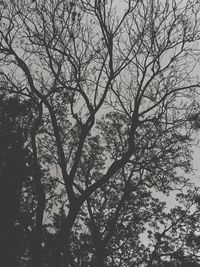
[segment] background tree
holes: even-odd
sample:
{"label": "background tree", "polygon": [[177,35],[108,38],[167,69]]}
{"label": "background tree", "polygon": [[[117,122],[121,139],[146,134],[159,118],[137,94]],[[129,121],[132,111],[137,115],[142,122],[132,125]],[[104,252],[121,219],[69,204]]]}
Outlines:
{"label": "background tree", "polygon": [[[0,49],[1,60],[0,65],[1,80],[12,86],[11,91],[35,104],[35,109],[30,132],[34,166],[33,178],[36,186],[34,217],[35,221],[32,227],[33,242],[30,251],[33,264],[55,266],[77,265],[79,260],[95,266],[103,266],[107,264],[126,266],[125,258],[132,259],[131,264],[137,263],[136,252],[143,249],[139,244],[139,236],[146,222],[154,217],[142,217],[149,204],[152,212],[160,213],[152,207],[155,201],[151,197],[151,189],[159,190],[166,194],[187,184],[187,180],[177,170],[190,171],[190,125],[187,121],[199,86],[199,80],[195,73],[199,55],[198,51],[199,31],[199,4],[192,1],[145,1],[122,1],[120,8],[116,8],[117,1],[38,1],[21,0],[17,2],[9,1],[1,2]],[[87,244],[89,255],[79,250]],[[137,242],[128,239],[129,234],[138,238]],[[134,249],[126,253],[133,243]],[[79,239],[84,232],[84,240]],[[44,220],[44,211],[48,216]],[[42,168],[45,174],[39,173]],[[41,235],[43,230],[45,237]]]}
{"label": "background tree", "polygon": [[199,188],[194,188],[189,190],[185,193],[181,193],[177,194],[177,198],[181,204],[173,208],[168,212],[161,212],[159,218],[158,218],[149,224],[153,229],[148,231],[148,237],[151,241],[148,248],[150,252],[149,257],[149,261],[147,266],[154,266],[155,263],[160,264],[167,261],[172,263],[176,263],[182,266],[192,264],[195,266],[199,261],[199,231],[198,233],[199,225]]}
{"label": "background tree", "polygon": [[29,119],[28,115],[29,109],[27,102],[21,102],[17,96],[5,96],[5,94],[1,93],[0,98],[0,141],[0,176],[1,180],[0,193],[0,208],[2,215],[0,224],[1,228],[0,237],[1,261],[5,262],[6,266],[16,266],[16,262],[18,262],[18,255],[20,248],[20,243],[24,236],[24,224],[22,223],[24,216],[21,206],[22,191],[25,185],[31,176],[31,172],[30,168],[31,162],[31,157],[30,152],[26,144],[28,140],[27,127],[29,124]]}

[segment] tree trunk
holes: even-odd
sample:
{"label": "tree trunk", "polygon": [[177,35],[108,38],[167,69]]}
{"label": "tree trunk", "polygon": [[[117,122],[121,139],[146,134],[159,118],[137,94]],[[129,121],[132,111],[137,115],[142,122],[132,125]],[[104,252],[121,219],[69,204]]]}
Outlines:
{"label": "tree trunk", "polygon": [[49,263],[49,267],[64,267],[73,266],[72,259],[71,255],[69,253],[69,249],[67,249],[67,248],[69,244],[69,239],[71,234],[71,230],[78,214],[79,210],[77,207],[71,207],[70,209],[67,217],[63,223],[62,227],[59,232],[55,235],[55,239],[53,243],[53,246],[51,254],[51,262]]}
{"label": "tree trunk", "polygon": [[103,241],[99,240],[98,239],[96,243],[95,241],[95,250],[94,265],[93,263],[92,267],[103,267],[104,265],[105,258],[106,252],[105,245]]}
{"label": "tree trunk", "polygon": [[[38,159],[36,141],[36,136],[37,124],[33,130],[32,130],[31,134],[31,138],[33,154],[33,177],[35,181],[36,190],[37,198],[36,219],[36,223],[35,227],[33,231],[32,244],[32,260],[33,266],[42,267],[43,265],[42,244],[42,235],[43,233],[42,228],[43,218],[45,207],[45,194],[43,185],[41,181],[41,174],[40,167],[38,163]],[[38,122],[40,121],[40,117],[39,116]]]}
{"label": "tree trunk", "polygon": [[44,194],[42,185],[40,185],[40,190],[39,188],[38,196],[37,201],[38,199],[36,214],[36,225],[33,233],[32,246],[32,258],[33,266],[41,267],[43,266],[43,262],[42,243],[42,237],[43,233],[42,228],[43,217],[45,206],[45,196]]}
{"label": "tree trunk", "polygon": [[95,253],[95,256],[94,263],[93,267],[103,267],[104,265],[105,256],[105,252],[102,248],[102,251],[99,251]]}

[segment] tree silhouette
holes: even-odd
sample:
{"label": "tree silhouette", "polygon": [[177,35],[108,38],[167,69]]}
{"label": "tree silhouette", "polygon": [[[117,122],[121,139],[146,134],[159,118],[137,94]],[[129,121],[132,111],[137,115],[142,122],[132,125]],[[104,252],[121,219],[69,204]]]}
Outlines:
{"label": "tree silhouette", "polygon": [[31,162],[30,152],[26,146],[27,138],[28,114],[27,115],[28,109],[27,104],[20,102],[17,97],[9,97],[2,94],[0,96],[0,152],[1,150],[0,159],[0,179],[1,183],[0,190],[0,209],[2,215],[0,225],[1,230],[0,235],[1,261],[6,263],[6,266],[15,266],[18,258],[18,252],[23,233],[22,234],[23,228],[21,224],[21,221],[23,214],[21,214],[21,207],[20,201],[22,193],[22,189],[27,178],[31,176],[30,166]]}
{"label": "tree silhouette", "polygon": [[[152,195],[155,190],[167,195],[176,190],[181,191],[190,184],[185,175],[191,171],[192,118],[193,108],[198,99],[199,79],[195,73],[199,59],[199,3],[191,1],[151,1],[124,0],[117,7],[117,1],[77,0],[72,1],[58,0],[26,0],[12,1],[8,0],[0,2],[0,81],[6,95],[15,94],[20,103],[24,100],[31,107],[29,114],[30,122],[26,139],[21,137],[25,128],[19,128],[20,150],[27,143],[31,157],[31,179],[26,179],[26,192],[21,199],[20,206],[31,221],[22,228],[27,233],[22,241],[19,261],[21,265],[60,267],[65,266],[126,266],[146,264],[148,267],[156,261],[164,262],[162,255],[157,252],[164,250],[164,246],[154,236],[155,246],[148,250],[139,237],[150,227],[158,227],[152,223],[159,220],[159,216],[168,221],[172,218],[162,210],[165,205]],[[12,183],[4,186],[9,191],[6,195],[12,208],[22,187],[21,181],[16,186]],[[4,162],[18,162],[9,160],[10,140],[5,148]],[[22,161],[27,168],[26,157],[23,153]],[[181,232],[177,224],[176,231],[177,235]],[[18,113],[8,115],[8,120]],[[19,120],[19,126],[23,121],[22,115]],[[188,249],[192,243],[187,242]],[[7,126],[3,126],[5,134]],[[10,207],[4,211],[9,213]],[[182,256],[187,254],[184,249]]]}

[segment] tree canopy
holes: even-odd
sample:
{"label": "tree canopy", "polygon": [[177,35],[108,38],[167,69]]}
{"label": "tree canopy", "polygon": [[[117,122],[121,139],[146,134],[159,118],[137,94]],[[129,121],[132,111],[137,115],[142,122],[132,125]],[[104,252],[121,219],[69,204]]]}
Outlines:
{"label": "tree canopy", "polygon": [[[199,110],[199,91],[200,83],[198,75],[199,61],[200,22],[199,17],[200,5],[198,1],[184,0],[160,1],[127,0],[121,1],[89,0],[15,0],[0,1],[0,64],[1,108],[0,131],[2,144],[0,169],[2,174],[2,208],[5,219],[12,215],[12,227],[6,223],[0,228],[9,232],[11,228],[19,224],[21,233],[17,240],[14,234],[8,240],[11,245],[16,240],[14,261],[6,266],[60,267],[65,266],[125,266],[143,266],[150,267],[171,264],[198,264],[200,245],[199,241],[200,213],[199,190],[189,178],[193,169],[192,164],[192,145],[194,141],[194,130],[198,128]],[[175,204],[170,208],[156,193],[162,196],[173,196]],[[5,174],[12,170],[12,176]]]}

